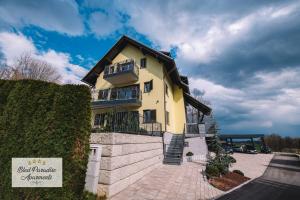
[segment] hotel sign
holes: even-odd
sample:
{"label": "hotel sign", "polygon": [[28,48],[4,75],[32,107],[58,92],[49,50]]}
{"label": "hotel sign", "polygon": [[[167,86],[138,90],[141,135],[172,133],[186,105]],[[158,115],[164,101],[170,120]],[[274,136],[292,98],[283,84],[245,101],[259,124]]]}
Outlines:
{"label": "hotel sign", "polygon": [[12,187],[62,187],[62,158],[12,158]]}

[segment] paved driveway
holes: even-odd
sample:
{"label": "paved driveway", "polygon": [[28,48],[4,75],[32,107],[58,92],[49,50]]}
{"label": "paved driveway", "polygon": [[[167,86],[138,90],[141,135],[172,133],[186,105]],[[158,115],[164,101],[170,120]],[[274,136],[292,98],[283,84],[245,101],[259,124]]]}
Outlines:
{"label": "paved driveway", "polygon": [[232,171],[236,169],[241,170],[245,175],[246,176],[252,179],[257,178],[263,175],[274,155],[272,154],[251,154],[239,153],[235,153],[232,155],[236,160],[237,162],[233,164],[230,168],[231,172]]}
{"label": "paved driveway", "polygon": [[300,200],[300,162],[299,158],[289,155],[275,155],[267,169],[264,174],[260,177],[238,189],[230,193],[225,195],[218,199],[219,200],[266,200],[264,199],[271,200]]}
{"label": "paved driveway", "polygon": [[222,194],[223,192],[215,188],[208,183],[203,177],[201,172],[205,167],[202,163],[189,162],[179,166],[166,165],[162,165],[155,169],[138,181],[116,195],[111,198],[111,200],[191,200],[208,199],[212,199]]}
{"label": "paved driveway", "polygon": [[[225,193],[210,185],[206,180],[201,173],[205,168],[205,165],[199,161],[189,162],[179,166],[163,165],[155,169],[138,181],[131,185],[129,187],[112,197],[111,200],[188,200],[202,200],[213,199]],[[234,153],[233,155],[237,161],[231,168],[231,170],[238,169],[244,172],[247,177],[256,178],[263,174],[273,156],[272,154],[242,154]]]}

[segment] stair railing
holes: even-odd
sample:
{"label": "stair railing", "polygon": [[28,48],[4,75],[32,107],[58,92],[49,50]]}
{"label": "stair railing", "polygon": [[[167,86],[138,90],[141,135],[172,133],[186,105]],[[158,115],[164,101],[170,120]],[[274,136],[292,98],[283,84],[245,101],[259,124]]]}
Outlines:
{"label": "stair railing", "polygon": [[166,150],[164,139],[164,134],[162,131],[162,137],[163,151],[163,157],[165,160],[165,150],[166,152],[165,148]]}
{"label": "stair railing", "polygon": [[182,149],[181,158],[181,162],[183,162],[183,155],[185,143],[185,125],[184,127],[183,133],[182,144]]}

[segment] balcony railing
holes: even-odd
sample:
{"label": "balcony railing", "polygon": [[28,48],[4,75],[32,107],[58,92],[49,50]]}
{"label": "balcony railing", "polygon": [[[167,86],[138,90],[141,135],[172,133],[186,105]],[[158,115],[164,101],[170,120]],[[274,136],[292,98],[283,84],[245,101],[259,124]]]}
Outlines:
{"label": "balcony railing", "polygon": [[116,132],[127,133],[147,135],[156,136],[161,136],[162,134],[162,127],[161,123],[155,122],[144,123],[144,117],[141,115],[136,111],[127,111],[125,112],[110,112],[98,114],[96,114],[94,121],[93,127],[93,131],[96,132]]}
{"label": "balcony railing", "polygon": [[138,80],[139,71],[133,59],[128,59],[121,62],[116,63],[105,67],[104,72],[103,78],[113,84],[120,84],[128,82],[133,82]]}
{"label": "balcony railing", "polygon": [[92,106],[95,108],[116,107],[117,106],[140,106],[141,104],[142,97],[142,93],[140,92],[139,87],[137,84],[136,86],[132,86],[119,88],[115,88],[103,90],[93,90],[92,93]]}
{"label": "balcony railing", "polygon": [[186,137],[205,137],[205,125],[201,123],[188,123],[186,124],[185,125],[185,131]]}

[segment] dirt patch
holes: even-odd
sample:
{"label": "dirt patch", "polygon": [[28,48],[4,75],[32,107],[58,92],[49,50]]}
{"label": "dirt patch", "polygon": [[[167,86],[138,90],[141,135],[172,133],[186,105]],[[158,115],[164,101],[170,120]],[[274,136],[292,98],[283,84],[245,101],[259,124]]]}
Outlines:
{"label": "dirt patch", "polygon": [[249,178],[236,173],[230,172],[225,175],[221,177],[215,178],[213,178],[209,179],[209,183],[215,187],[223,191],[227,191],[251,179]]}

